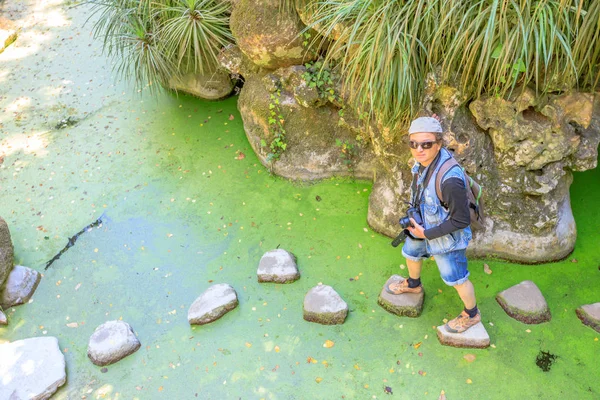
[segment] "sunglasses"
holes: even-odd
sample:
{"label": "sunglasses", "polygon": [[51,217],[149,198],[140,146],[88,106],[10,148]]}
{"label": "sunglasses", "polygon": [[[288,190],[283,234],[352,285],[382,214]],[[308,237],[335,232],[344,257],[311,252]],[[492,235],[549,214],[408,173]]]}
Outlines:
{"label": "sunglasses", "polygon": [[409,144],[410,148],[414,149],[418,149],[420,146],[423,150],[430,149],[431,149],[436,142],[437,144],[437,141],[425,141],[423,142],[409,141]]}

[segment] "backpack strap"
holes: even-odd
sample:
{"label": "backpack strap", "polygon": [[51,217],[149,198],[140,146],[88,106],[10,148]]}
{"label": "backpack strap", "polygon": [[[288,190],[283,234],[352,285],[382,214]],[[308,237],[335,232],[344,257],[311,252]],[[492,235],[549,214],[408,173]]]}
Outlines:
{"label": "backpack strap", "polygon": [[435,185],[436,193],[441,204],[445,204],[443,201],[442,196],[441,183],[446,173],[452,168],[459,165],[457,161],[452,157],[448,158],[440,167],[436,176],[436,180]]}

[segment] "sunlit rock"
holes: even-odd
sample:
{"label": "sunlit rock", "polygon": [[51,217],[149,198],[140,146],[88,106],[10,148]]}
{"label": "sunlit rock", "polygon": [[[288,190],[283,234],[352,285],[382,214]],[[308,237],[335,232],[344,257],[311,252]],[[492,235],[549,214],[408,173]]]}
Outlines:
{"label": "sunlit rock", "polygon": [[490,338],[483,324],[480,322],[461,333],[453,333],[448,331],[445,325],[437,326],[437,335],[439,340],[442,345],[464,348],[486,348],[490,346]]}
{"label": "sunlit rock", "polygon": [[495,298],[509,316],[527,324],[535,324],[550,321],[551,315],[546,301],[543,295],[537,286],[531,281],[524,281],[516,285],[499,293]]}
{"label": "sunlit rock", "polygon": [[600,301],[599,303],[589,304],[577,308],[576,313],[579,318],[585,325],[589,326],[593,329],[600,333]]}
{"label": "sunlit rock", "polygon": [[264,254],[259,263],[257,274],[259,282],[266,282],[287,283],[294,282],[301,277],[296,264],[296,258],[290,253],[282,249],[276,249],[267,252]]}
{"label": "sunlit rock", "polygon": [[23,400],[27,399],[44,400],[49,399],[57,390],[61,386],[65,384],[66,380],[65,358],[60,350],[57,338],[53,337],[36,337],[7,343],[0,345],[0,399],[15,400]]}
{"label": "sunlit rock", "polygon": [[235,308],[238,304],[237,294],[233,287],[227,284],[217,284],[210,287],[197,298],[190,307],[188,311],[188,323],[194,325],[200,325],[207,324],[216,320]]}
{"label": "sunlit rock", "polygon": [[419,293],[405,293],[397,295],[389,293],[385,290],[386,286],[393,282],[400,282],[405,280],[405,278],[398,275],[392,275],[386,282],[379,295],[378,300],[379,305],[389,312],[400,316],[417,317],[422,313],[424,294],[424,290]]}
{"label": "sunlit rock", "polygon": [[4,219],[0,216],[0,289],[3,285],[13,267],[13,253],[14,251],[10,233],[8,226]]}
{"label": "sunlit rock", "polygon": [[98,326],[90,338],[88,346],[88,356],[95,365],[102,366],[112,364],[120,360],[137,351],[141,345],[130,325],[123,321],[108,321],[103,324]]}
{"label": "sunlit rock", "polygon": [[304,319],[308,321],[328,325],[343,324],[348,314],[348,305],[331,286],[325,285],[318,285],[310,290],[306,295],[304,300],[303,309]]}
{"label": "sunlit rock", "polygon": [[37,271],[27,267],[16,265],[10,273],[3,287],[0,291],[0,304],[4,309],[17,305],[26,303],[33,295],[41,279],[41,275]]}

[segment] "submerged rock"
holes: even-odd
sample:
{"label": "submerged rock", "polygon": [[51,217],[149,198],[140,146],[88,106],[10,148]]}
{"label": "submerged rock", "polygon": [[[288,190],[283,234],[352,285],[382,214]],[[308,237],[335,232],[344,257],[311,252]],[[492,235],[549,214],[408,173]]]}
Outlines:
{"label": "submerged rock", "polygon": [[348,306],[335,290],[331,286],[323,285],[319,285],[309,290],[305,297],[303,307],[304,319],[308,321],[328,325],[343,324],[348,314]]}
{"label": "submerged rock", "polygon": [[126,322],[114,320],[115,321],[108,321],[96,328],[89,341],[88,350],[88,356],[95,365],[102,366],[112,364],[120,360],[137,351],[141,345],[130,325]]}
{"label": "submerged rock", "polygon": [[464,348],[486,348],[490,346],[490,338],[485,328],[481,322],[478,323],[462,333],[452,333],[447,330],[445,325],[437,326],[437,335],[439,340],[442,345]]}
{"label": "submerged rock", "polygon": [[257,272],[259,282],[265,282],[288,283],[296,281],[301,277],[297,267],[295,257],[290,253],[282,249],[277,249],[266,252],[260,260]]}
{"label": "submerged rock", "polygon": [[600,333],[600,302],[598,303],[590,304],[579,307],[576,311],[577,316],[585,325],[589,326],[593,329]]}
{"label": "submerged rock", "polygon": [[15,400],[28,399],[45,400],[50,398],[66,381],[65,359],[59,347],[57,337],[35,337],[8,343],[0,344],[0,399]]}
{"label": "submerged rock", "polygon": [[233,287],[227,284],[216,284],[210,287],[197,298],[190,307],[188,311],[188,320],[189,324],[201,325],[210,323],[220,318],[228,312],[237,307],[238,303],[237,294]]}
{"label": "submerged rock", "polygon": [[531,281],[524,281],[516,285],[499,293],[495,298],[509,316],[527,324],[538,324],[544,322],[550,321],[551,315],[546,301],[543,295],[537,286]]}
{"label": "submerged rock", "polygon": [[404,293],[399,295],[395,295],[387,292],[385,289],[388,284],[398,281],[405,281],[404,277],[397,275],[392,275],[386,282],[383,287],[378,298],[378,304],[387,311],[399,316],[416,317],[420,316],[423,307],[424,291],[420,293]]}
{"label": "submerged rock", "polygon": [[9,229],[7,224],[4,219],[0,216],[0,289],[3,285],[13,267],[13,260],[14,250]]}
{"label": "submerged rock", "polygon": [[10,273],[4,287],[0,292],[0,306],[6,309],[7,308],[26,303],[33,295],[41,279],[41,275],[37,271],[27,267],[16,265]]}
{"label": "submerged rock", "polygon": [[1,311],[0,312],[0,325],[8,325],[8,319],[5,313]]}
{"label": "submerged rock", "polygon": [[233,92],[234,84],[228,72],[220,70],[204,74],[196,73],[190,73],[179,76],[173,76],[169,82],[169,88],[180,91],[208,100],[220,100],[229,96]]}

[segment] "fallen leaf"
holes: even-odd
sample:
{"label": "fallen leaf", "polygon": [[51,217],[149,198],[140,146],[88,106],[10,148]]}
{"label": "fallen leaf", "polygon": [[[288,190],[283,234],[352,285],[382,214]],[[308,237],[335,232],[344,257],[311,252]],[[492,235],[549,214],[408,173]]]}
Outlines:
{"label": "fallen leaf", "polygon": [[235,116],[234,118],[234,115],[230,114],[229,116],[229,120],[234,120]]}
{"label": "fallen leaf", "polygon": [[356,365],[355,363],[354,367],[356,370],[360,370],[360,368],[357,363]]}
{"label": "fallen leaf", "polygon": [[72,322],[74,323],[70,323],[66,324],[67,327],[72,328],[76,328],[78,327],[78,323],[76,322]]}
{"label": "fallen leaf", "polygon": [[446,400],[446,398],[444,390],[442,390],[438,399],[439,400]]}
{"label": "fallen leaf", "polygon": [[466,381],[467,384],[472,384],[472,381],[469,377]]}
{"label": "fallen leaf", "polygon": [[318,383],[320,383],[323,379],[324,378],[318,377],[314,380]]}
{"label": "fallen leaf", "polygon": [[245,346],[249,348],[252,347],[252,344],[248,342],[247,343],[246,341]]}
{"label": "fallen leaf", "polygon": [[330,348],[334,346],[335,344],[334,342],[330,340],[326,340],[324,344],[323,343],[323,347],[328,348]]}
{"label": "fallen leaf", "polygon": [[275,346],[274,351],[275,349],[275,352],[279,353],[280,351],[280,347],[279,346]]}
{"label": "fallen leaf", "polygon": [[422,342],[417,342],[419,343],[417,343],[413,346],[416,350],[417,349],[422,345]]}
{"label": "fallen leaf", "polygon": [[490,269],[489,265],[484,263],[484,272],[489,275],[490,274],[492,274],[492,270]]}
{"label": "fallen leaf", "polygon": [[241,160],[245,158],[246,157],[244,153],[243,152],[239,152],[239,153],[236,158],[237,160]]}
{"label": "fallen leaf", "polygon": [[311,363],[316,364],[318,361],[315,359],[309,356],[307,359],[307,363]]}
{"label": "fallen leaf", "polygon": [[158,389],[159,392],[163,390],[163,386],[160,386]]}
{"label": "fallen leaf", "polygon": [[426,376],[427,373],[424,371],[420,370],[418,371],[419,375],[424,376]]}
{"label": "fallen leaf", "polygon": [[527,333],[531,333],[531,330],[529,329],[526,330]]}
{"label": "fallen leaf", "polygon": [[470,363],[471,362],[475,361],[476,357],[474,354],[465,354],[463,358],[468,362]]}

